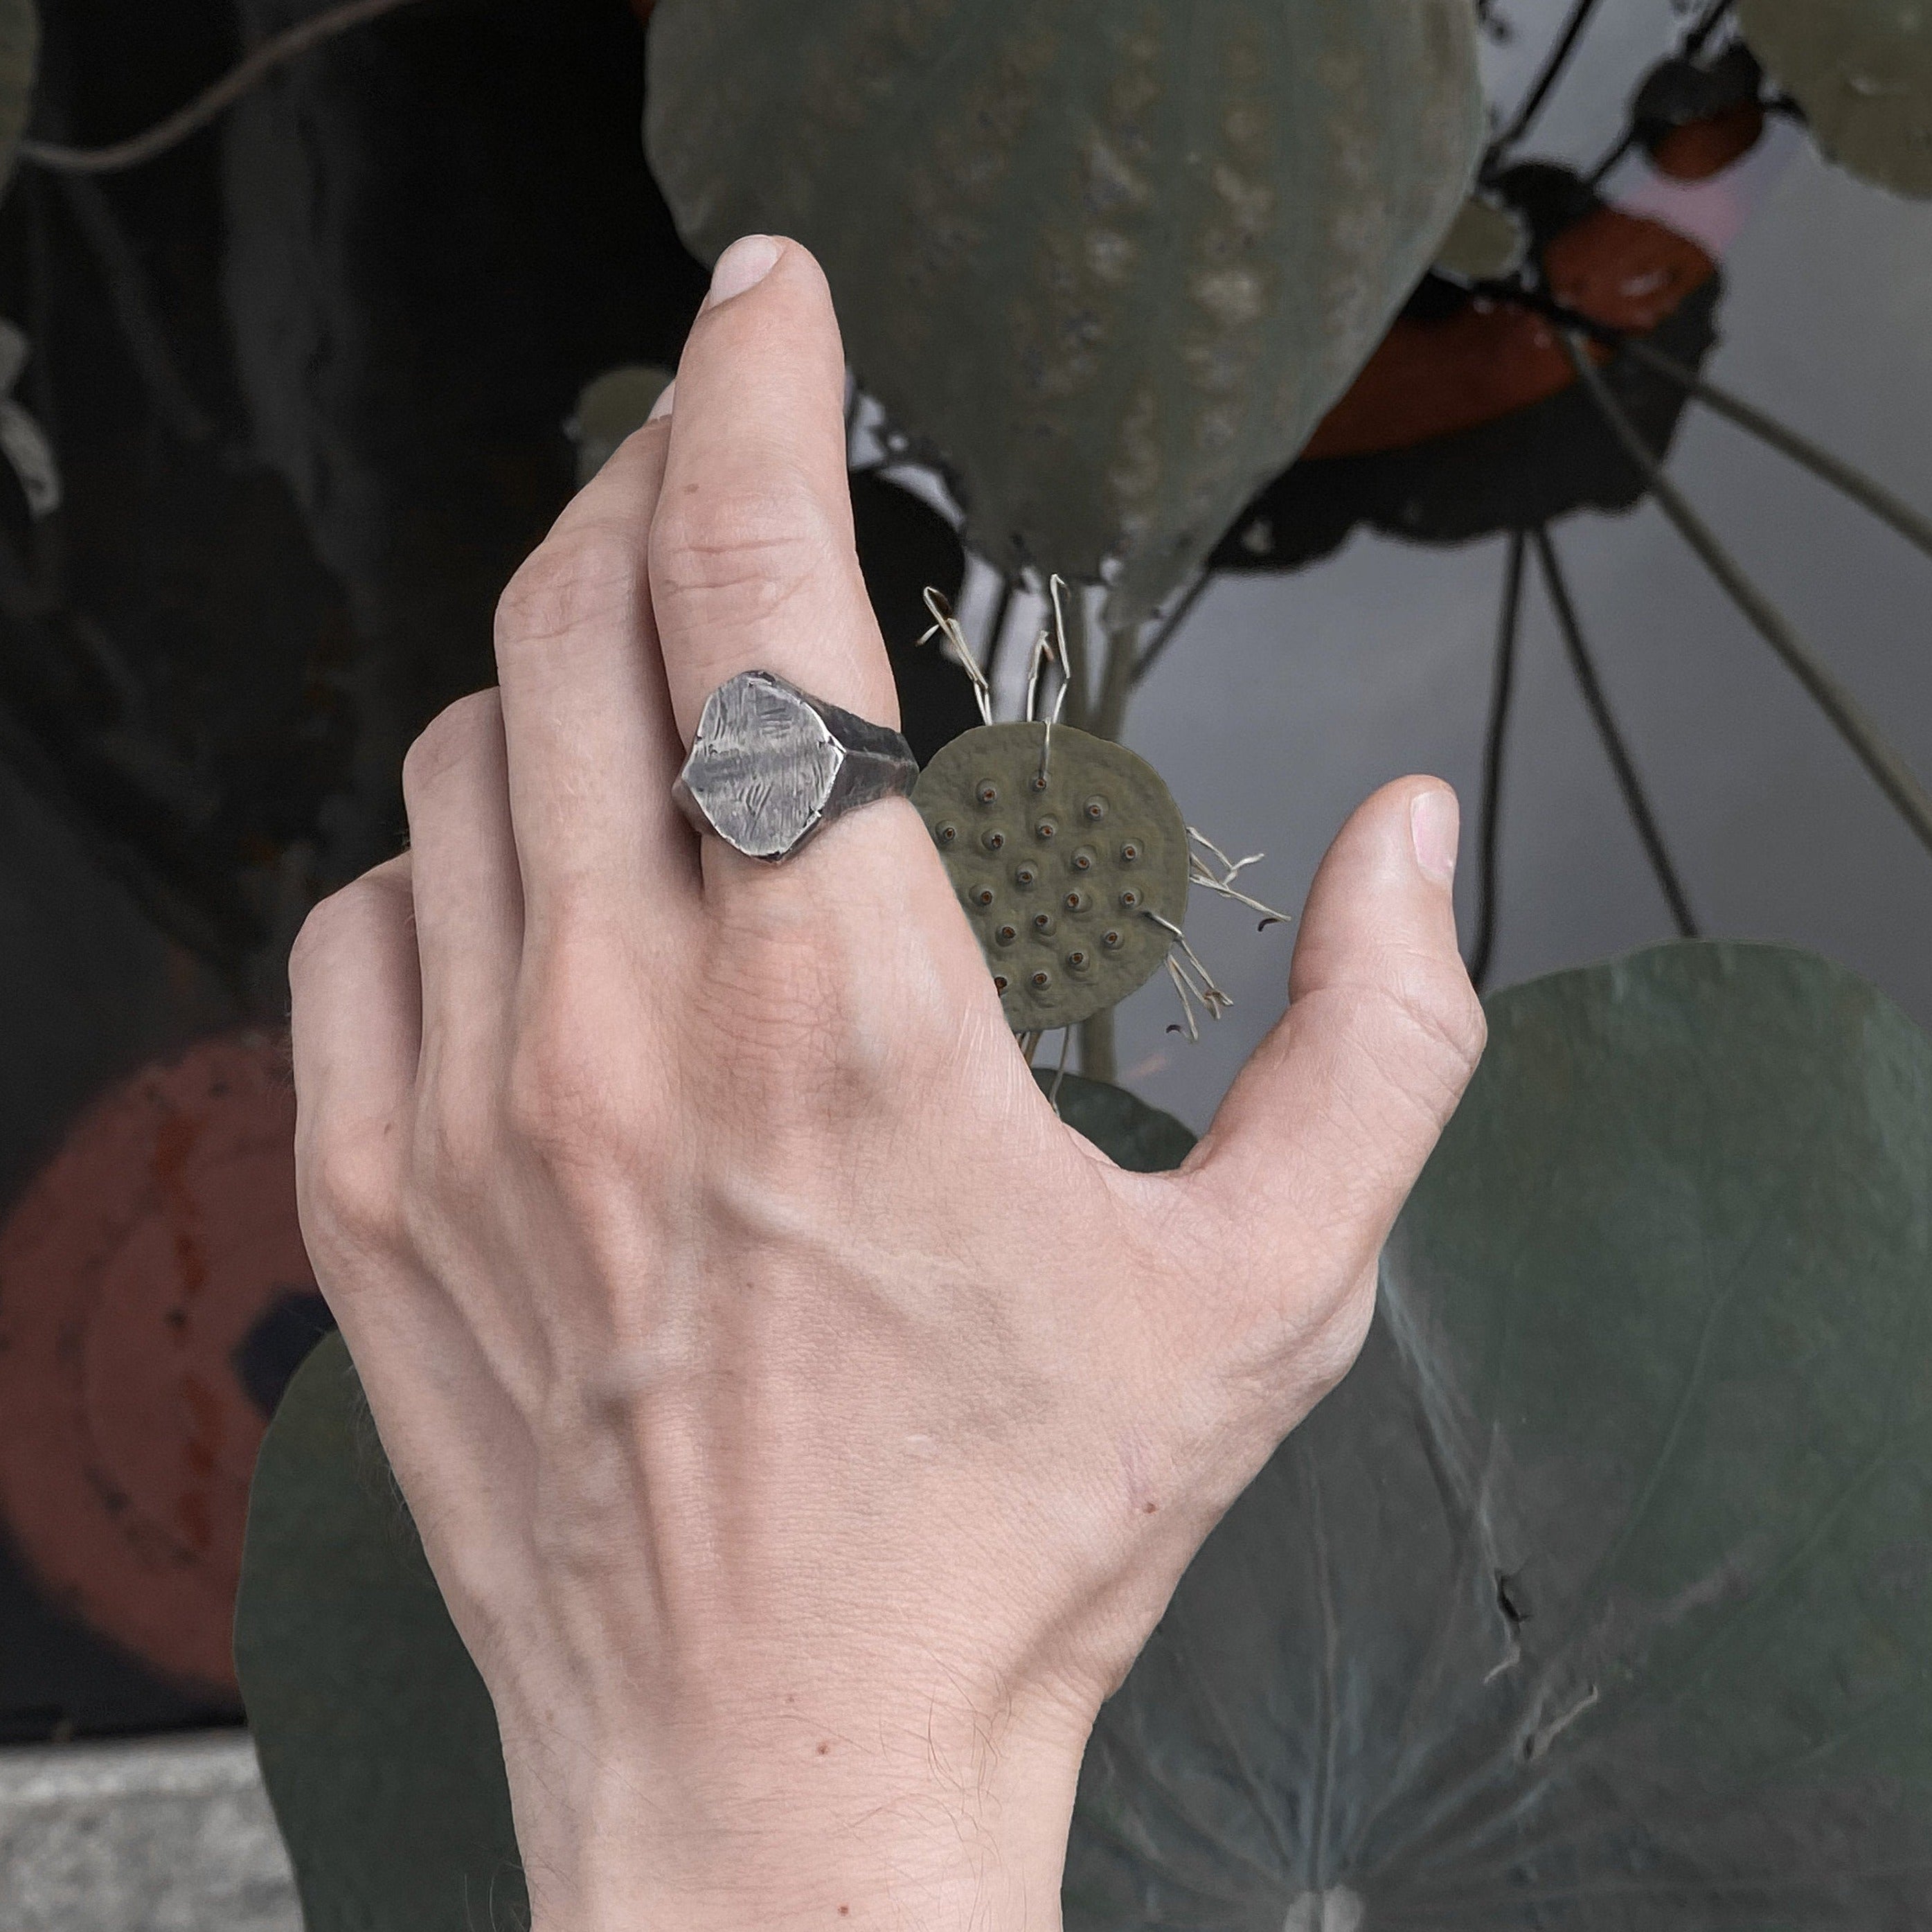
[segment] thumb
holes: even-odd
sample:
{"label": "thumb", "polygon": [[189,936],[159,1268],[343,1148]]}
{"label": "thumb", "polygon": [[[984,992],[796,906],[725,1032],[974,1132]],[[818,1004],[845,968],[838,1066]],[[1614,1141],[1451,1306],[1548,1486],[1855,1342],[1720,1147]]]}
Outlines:
{"label": "thumb", "polygon": [[1386,786],[1356,811],[1329,849],[1307,900],[1292,970],[1289,1010],[1250,1060],[1222,1104],[1190,1170],[1202,1198],[1261,1268],[1278,1277],[1285,1262],[1312,1288],[1318,1279],[1343,1296],[1370,1270],[1394,1220],[1474,1072],[1486,1039],[1484,1014],[1458,952],[1452,893],[1460,816],[1455,794],[1438,780],[1411,777]]}

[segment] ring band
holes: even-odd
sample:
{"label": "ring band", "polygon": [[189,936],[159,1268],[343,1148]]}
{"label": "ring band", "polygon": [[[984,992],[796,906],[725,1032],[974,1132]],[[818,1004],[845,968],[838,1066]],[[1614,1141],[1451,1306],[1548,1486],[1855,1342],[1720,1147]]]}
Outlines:
{"label": "ring band", "polygon": [[770,670],[740,673],[707,698],[690,753],[672,791],[677,806],[701,833],[710,832],[746,856],[773,865],[791,859],[832,821],[868,804],[910,794],[919,776],[919,765],[904,736],[808,694]]}

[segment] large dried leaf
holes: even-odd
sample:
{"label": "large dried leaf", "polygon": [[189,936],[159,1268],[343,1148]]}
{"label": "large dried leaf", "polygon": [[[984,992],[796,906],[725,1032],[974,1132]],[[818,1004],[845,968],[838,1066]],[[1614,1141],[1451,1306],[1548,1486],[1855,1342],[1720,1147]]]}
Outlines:
{"label": "large dried leaf", "polygon": [[901,428],[931,443],[959,479],[974,546],[1009,571],[1024,562],[1091,580],[1119,560],[1117,621],[1147,611],[1195,568],[1261,484],[1286,465],[1373,346],[1461,205],[1481,142],[1474,25],[1468,0],[666,0],[653,16],[648,137],[654,167],[686,238],[712,255],[742,232],[783,231],[812,246],[828,270],[855,367]]}
{"label": "large dried leaf", "polygon": [[1802,106],[1822,149],[1850,172],[1902,195],[1932,199],[1932,5],[1925,0],[1741,0],[1738,17],[1747,39],[1768,71]]}
{"label": "large dried leaf", "polygon": [[1068,1888],[1070,1932],[1148,1927],[1302,1932],[1903,1932],[1924,1926],[1932,1891],[1932,1044],[1884,999],[1843,970],[1786,950],[1676,946],[1522,988],[1492,1001],[1490,1053],[1388,1250],[1381,1316],[1358,1370],[1280,1454],[1205,1547],[1089,1750]]}
{"label": "large dried leaf", "polygon": [[254,1478],[236,1624],[236,1667],[268,1792],[294,1865],[307,1932],[470,1932],[527,1924],[526,1903],[494,1709],[483,1683],[454,1629],[382,1451],[344,1344],[330,1335],[292,1378],[268,1432]]}

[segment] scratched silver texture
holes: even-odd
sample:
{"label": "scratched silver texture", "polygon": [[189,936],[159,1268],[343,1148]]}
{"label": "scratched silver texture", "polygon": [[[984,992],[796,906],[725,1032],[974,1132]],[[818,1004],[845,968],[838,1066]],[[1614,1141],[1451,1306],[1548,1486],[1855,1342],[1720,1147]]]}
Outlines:
{"label": "scratched silver texture", "polygon": [[678,804],[700,830],[710,830],[745,855],[774,864],[794,856],[830,821],[865,804],[909,793],[919,773],[916,762],[901,735],[811,696],[772,672],[752,670],[728,680],[708,698],[689,756],[674,791]]}

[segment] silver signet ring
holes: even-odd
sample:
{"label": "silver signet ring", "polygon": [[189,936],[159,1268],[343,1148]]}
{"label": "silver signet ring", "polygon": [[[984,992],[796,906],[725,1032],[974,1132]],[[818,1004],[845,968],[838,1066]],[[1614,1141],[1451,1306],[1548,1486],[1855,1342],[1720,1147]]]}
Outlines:
{"label": "silver signet ring", "polygon": [[776,674],[760,670],[742,673],[713,691],[706,700],[692,749],[672,793],[679,807],[700,832],[711,832],[746,856],[776,865],[796,855],[828,823],[866,804],[910,794],[920,770],[910,746],[902,735],[807,694]]}

